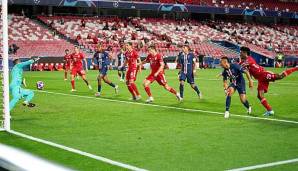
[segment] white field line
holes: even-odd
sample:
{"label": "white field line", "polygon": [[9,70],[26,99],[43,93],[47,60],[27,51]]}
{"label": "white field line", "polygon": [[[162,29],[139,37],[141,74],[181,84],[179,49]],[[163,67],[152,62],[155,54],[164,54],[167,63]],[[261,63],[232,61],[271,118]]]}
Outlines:
{"label": "white field line", "polygon": [[[271,82],[271,84],[289,85],[298,85],[298,82],[294,81],[293,82],[289,81],[285,81],[279,80],[281,81]],[[212,79],[198,78],[196,78],[196,80],[211,81],[222,81],[222,79],[215,79],[217,78]],[[176,77],[170,76],[172,77],[165,77],[169,79],[169,78],[172,79],[177,78],[178,80],[178,76]],[[257,83],[257,81],[252,81],[255,83]]]}
{"label": "white field line", "polygon": [[298,162],[298,158],[294,158],[296,159],[285,160],[283,161],[271,162],[273,163],[260,164],[258,165],[245,167],[233,169],[227,170],[228,171],[245,171],[258,169],[263,168],[271,167],[281,165],[292,163]]}
{"label": "white field line", "polygon": [[[84,98],[97,100],[122,103],[129,104],[131,104],[145,106],[157,107],[162,108],[179,110],[191,112],[197,112],[213,114],[220,115],[224,115],[224,113],[219,112],[211,111],[196,109],[192,109],[176,107],[168,106],[153,104],[142,103],[126,101],[118,100],[103,98],[98,98],[89,96],[85,96],[72,94],[61,93],[46,91],[35,91],[37,92],[51,94],[67,96]],[[230,115],[235,117],[251,119],[260,120],[271,121],[285,123],[298,124],[298,121],[284,120],[280,119],[255,117],[254,116],[244,115],[234,114],[230,114]]]}
{"label": "white field line", "polygon": [[123,163],[116,161],[103,157],[99,156],[89,153],[76,149],[62,145],[56,143],[41,139],[28,135],[15,131],[11,130],[8,132],[14,135],[24,138],[37,142],[41,143],[54,147],[67,151],[87,157],[100,161],[106,163],[123,168],[134,171],[148,171],[145,169],[139,168],[134,166]]}
{"label": "white field line", "polygon": [[[282,81],[277,81],[275,82],[271,82],[271,84],[275,84],[286,85],[298,85],[298,82],[294,82],[296,81],[292,82],[288,81],[289,82],[285,81],[284,82]],[[197,78],[198,80],[213,81],[222,81],[222,79],[211,79]],[[259,81],[254,81],[252,82],[256,83]]]}

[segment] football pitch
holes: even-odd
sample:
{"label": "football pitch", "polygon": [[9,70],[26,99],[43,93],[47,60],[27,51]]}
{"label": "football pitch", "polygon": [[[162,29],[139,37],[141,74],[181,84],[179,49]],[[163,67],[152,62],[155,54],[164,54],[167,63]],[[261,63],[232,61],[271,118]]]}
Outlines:
{"label": "football pitch", "polygon": [[[248,116],[245,109],[240,102],[238,94],[232,96],[231,115],[230,119],[224,119],[223,114],[225,107],[225,97],[221,78],[215,78],[221,72],[220,68],[212,70],[197,70],[196,81],[203,94],[203,99],[199,99],[193,90],[186,83],[184,102],[178,102],[175,96],[166,91],[155,82],[150,88],[155,99],[153,104],[145,104],[147,97],[141,83],[150,71],[144,71],[138,75],[137,84],[143,100],[136,102],[129,101],[130,96],[125,84],[119,81],[116,71],[109,71],[109,78],[119,85],[120,91],[116,96],[114,89],[103,83],[102,97],[95,97],[97,71],[88,71],[87,76],[95,90],[90,91],[81,79],[76,81],[77,92],[71,93],[70,81],[63,81],[63,72],[25,72],[25,77],[29,88],[36,90],[33,102],[37,104],[36,108],[31,109],[23,107],[20,103],[12,112],[12,130],[43,140],[60,145],[61,149],[0,131],[0,142],[18,148],[76,170],[127,170],[118,164],[124,164],[141,169],[160,171],[187,170],[228,170],[252,166],[251,169],[272,170],[298,170],[298,106],[297,101],[298,91],[298,73],[293,74],[285,79],[271,84],[269,92],[266,96],[276,115],[268,119],[262,116],[265,111],[257,99],[256,84],[253,91],[247,90],[248,99],[253,108],[253,114]],[[166,70],[166,78],[170,86],[178,90],[179,86],[177,70]],[[46,88],[42,91],[37,91],[34,84],[38,81],[43,81]],[[80,154],[67,151],[65,147],[78,150]],[[277,163],[275,162],[293,160],[287,163]],[[276,72],[281,72],[281,69],[270,69]],[[113,161],[120,162],[113,165]]]}

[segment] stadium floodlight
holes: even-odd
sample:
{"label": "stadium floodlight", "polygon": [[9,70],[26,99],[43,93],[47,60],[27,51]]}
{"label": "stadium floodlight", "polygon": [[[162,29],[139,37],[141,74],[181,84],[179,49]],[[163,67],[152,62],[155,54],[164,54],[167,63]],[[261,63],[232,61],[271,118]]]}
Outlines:
{"label": "stadium floodlight", "polygon": [[1,122],[0,129],[3,130],[10,131],[10,120],[9,101],[9,75],[8,48],[8,5],[7,0],[1,0],[2,12],[2,45],[3,51],[2,56],[1,75],[2,83],[1,87],[3,95],[2,101],[3,107],[3,116]]}

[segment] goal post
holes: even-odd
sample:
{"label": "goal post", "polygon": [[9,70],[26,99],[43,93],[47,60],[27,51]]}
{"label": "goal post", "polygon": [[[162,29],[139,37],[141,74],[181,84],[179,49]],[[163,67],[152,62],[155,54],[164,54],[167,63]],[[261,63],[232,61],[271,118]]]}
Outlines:
{"label": "goal post", "polygon": [[1,13],[2,25],[2,52],[1,57],[2,55],[1,74],[1,80],[2,84],[1,86],[2,96],[1,98],[3,106],[1,106],[2,110],[3,110],[2,115],[1,127],[0,129],[8,131],[10,131],[10,120],[9,101],[9,68],[8,41],[8,4],[7,0],[1,0],[1,9],[2,15]]}

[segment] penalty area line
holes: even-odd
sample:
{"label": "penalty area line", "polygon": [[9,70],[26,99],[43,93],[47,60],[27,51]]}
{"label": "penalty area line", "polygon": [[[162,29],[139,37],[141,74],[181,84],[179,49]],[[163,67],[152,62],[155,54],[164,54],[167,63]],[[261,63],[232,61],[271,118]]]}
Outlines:
{"label": "penalty area line", "polygon": [[90,158],[106,163],[123,168],[134,171],[148,171],[145,169],[139,168],[134,166],[116,161],[100,156],[99,156],[86,152],[76,149],[59,144],[49,141],[41,139],[28,135],[15,131],[11,130],[7,131],[7,132],[20,137],[27,139],[44,144],[61,149],[67,151],[83,156]]}
{"label": "penalty area line", "polygon": [[298,162],[298,158],[293,159],[281,161],[278,161],[270,163],[262,164],[251,166],[250,166],[239,168],[227,170],[228,171],[245,171],[258,169],[270,167],[281,165],[293,163]]}
{"label": "penalty area line", "polygon": [[[178,107],[168,106],[153,104],[142,103],[134,102],[119,100],[103,98],[102,97],[100,98],[88,96],[79,95],[62,93],[46,91],[35,91],[37,92],[49,94],[60,95],[67,96],[84,98],[91,99],[95,99],[105,101],[114,102],[118,102],[127,104],[131,104],[145,106],[157,107],[162,108],[179,110],[191,112],[198,112],[211,114],[220,115],[224,115],[224,113],[212,111],[203,110],[199,109],[191,109]],[[270,118],[264,118],[251,116],[247,115],[231,114],[229,115],[240,118],[252,119],[259,120],[271,121],[276,122],[285,123],[298,124],[298,121],[287,120]]]}

